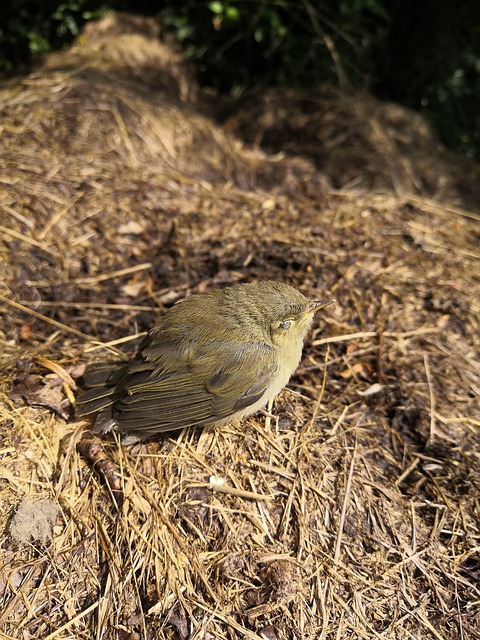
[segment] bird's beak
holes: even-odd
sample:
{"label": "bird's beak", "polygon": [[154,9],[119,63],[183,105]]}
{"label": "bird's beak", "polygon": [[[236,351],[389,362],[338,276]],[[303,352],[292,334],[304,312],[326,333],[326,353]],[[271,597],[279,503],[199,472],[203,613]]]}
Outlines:
{"label": "bird's beak", "polygon": [[333,299],[322,299],[324,300],[315,301],[311,302],[307,309],[305,313],[306,315],[308,314],[315,313],[321,309],[335,302],[337,300]]}

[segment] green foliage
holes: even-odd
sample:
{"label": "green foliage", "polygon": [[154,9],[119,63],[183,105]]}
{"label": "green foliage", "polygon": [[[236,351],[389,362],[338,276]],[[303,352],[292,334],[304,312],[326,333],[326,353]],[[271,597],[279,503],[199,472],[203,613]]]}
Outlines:
{"label": "green foliage", "polygon": [[467,52],[456,68],[447,76],[443,82],[426,87],[420,103],[413,105],[428,118],[441,133],[446,146],[452,148],[468,157],[480,159],[480,57],[475,56],[471,52]]}
{"label": "green foliage", "polygon": [[0,76],[5,76],[28,64],[33,54],[38,54],[61,48],[71,42],[86,21],[104,14],[109,8],[105,6],[99,6],[95,0],[72,0],[60,3],[50,0],[40,3],[35,0],[8,0],[0,5]]}
{"label": "green foliage", "polygon": [[401,103],[421,112],[434,125],[446,145],[473,158],[480,159],[480,3],[476,0],[464,0],[460,3],[453,3],[449,0],[395,0],[395,9],[373,70],[371,89],[378,96]]}

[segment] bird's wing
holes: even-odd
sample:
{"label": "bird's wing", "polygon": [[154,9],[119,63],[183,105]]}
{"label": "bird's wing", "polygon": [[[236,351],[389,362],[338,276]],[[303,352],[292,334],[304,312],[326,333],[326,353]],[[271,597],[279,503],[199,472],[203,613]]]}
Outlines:
{"label": "bird's wing", "polygon": [[115,391],[112,414],[119,431],[148,437],[159,432],[172,430],[191,425],[214,423],[225,419],[258,401],[274,379],[277,371],[277,359],[273,349],[264,343],[237,347],[225,342],[212,342],[201,348],[194,347],[181,349],[168,343],[160,343],[157,338],[154,347],[140,350],[139,355],[127,368]]}

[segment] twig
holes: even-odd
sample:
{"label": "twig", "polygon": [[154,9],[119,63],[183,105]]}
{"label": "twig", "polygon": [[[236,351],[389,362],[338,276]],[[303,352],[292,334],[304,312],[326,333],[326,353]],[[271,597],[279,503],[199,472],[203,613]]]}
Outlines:
{"label": "twig", "polygon": [[36,306],[41,306],[51,308],[100,309],[127,311],[155,311],[157,307],[144,305],[124,304],[93,302],[77,302],[71,301],[67,302],[61,301],[50,301],[47,300],[43,301],[35,301]]}
{"label": "twig", "polygon": [[257,500],[273,500],[272,496],[265,495],[240,489],[222,484],[218,479],[212,477],[209,483],[196,483],[191,486],[204,487],[219,493],[241,497],[246,499]]}
{"label": "twig", "polygon": [[334,560],[334,565],[337,565],[340,558],[341,548],[342,544],[343,530],[351,489],[356,453],[357,443],[355,439],[354,448],[350,465],[348,478],[343,501],[337,536],[335,547]]}
{"label": "twig", "polygon": [[309,424],[313,424],[314,423],[318,413],[320,405],[322,401],[325,388],[326,384],[327,374],[327,363],[330,349],[328,344],[325,352],[322,382],[320,390]]}
{"label": "twig", "polygon": [[39,248],[48,253],[55,256],[58,254],[48,247],[41,243],[12,229],[9,229],[1,225],[0,226],[0,232],[4,233],[12,237],[22,241],[32,246]]}
{"label": "twig", "polygon": [[95,340],[95,341],[91,338],[89,339],[97,343],[92,346],[84,350],[86,354],[103,348],[107,349],[114,346],[135,340],[136,339],[145,336],[148,332],[141,332],[127,336],[104,343]]}
{"label": "twig", "polygon": [[421,197],[409,193],[405,200],[416,203],[414,204],[423,210],[421,211],[427,211],[437,213],[454,214],[474,220],[480,221],[480,216],[474,212],[449,205],[440,204],[434,200],[428,199],[422,195]]}
{"label": "twig", "polygon": [[[347,334],[316,340],[312,342],[313,347],[325,344],[355,340],[365,338],[372,338],[377,336],[381,333],[378,331],[371,331],[369,332],[360,332],[349,334]],[[438,333],[441,329],[434,327],[426,327],[406,332],[381,332],[382,337],[401,338],[405,338],[432,333]]]}
{"label": "twig", "polygon": [[76,625],[77,622],[89,614],[96,609],[99,605],[100,601],[96,601],[84,610],[71,619],[66,622],[65,624],[58,628],[49,635],[44,637],[44,640],[51,640],[61,634],[68,629],[73,625]]}
{"label": "twig", "polygon": [[118,466],[106,453],[101,442],[88,436],[83,436],[75,447],[77,451],[104,479],[118,507],[122,507],[124,497],[120,470]]}
{"label": "twig", "polygon": [[92,337],[74,328],[68,326],[62,323],[41,314],[35,311],[0,294],[0,301],[5,303],[14,308],[24,312],[30,315],[46,322],[67,332],[71,333],[89,341],[91,341]]}
{"label": "twig", "polygon": [[130,159],[131,165],[133,168],[138,167],[139,163],[135,150],[130,138],[127,128],[123,119],[118,109],[114,107],[111,110],[112,115],[113,115],[116,122],[121,135],[123,139],[127,154]]}
{"label": "twig", "polygon": [[63,216],[67,214],[76,203],[84,196],[84,192],[80,192],[78,195],[65,206],[62,209],[58,210],[56,214],[52,216],[44,227],[37,236],[42,242],[55,225],[56,226]]}
{"label": "twig", "polygon": [[91,285],[111,279],[144,270],[148,269],[153,265],[150,263],[143,263],[141,264],[111,272],[111,273],[77,279],[76,282],[78,284],[86,284]]}
{"label": "twig", "polygon": [[432,380],[431,372],[430,370],[428,354],[424,354],[424,363],[429,393],[430,403],[430,431],[429,436],[427,440],[427,444],[432,444],[434,437],[436,433],[436,403]]}

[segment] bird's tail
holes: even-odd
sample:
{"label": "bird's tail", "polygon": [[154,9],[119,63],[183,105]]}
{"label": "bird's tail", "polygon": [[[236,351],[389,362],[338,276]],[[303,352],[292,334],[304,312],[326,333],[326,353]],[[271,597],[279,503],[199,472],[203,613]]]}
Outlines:
{"label": "bird's tail", "polygon": [[121,361],[110,361],[91,364],[84,373],[84,385],[85,389],[80,395],[77,400],[76,407],[76,418],[91,417],[94,422],[97,429],[103,431],[107,431],[113,426],[108,423],[113,421],[112,412],[112,406],[116,399],[115,394],[118,382],[124,373],[126,363]]}

